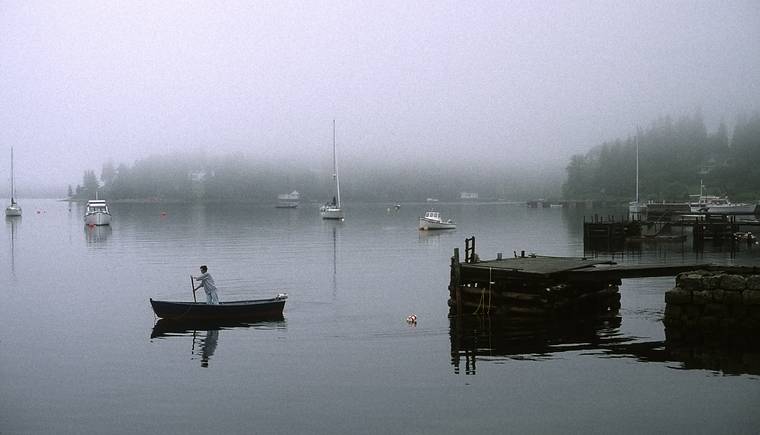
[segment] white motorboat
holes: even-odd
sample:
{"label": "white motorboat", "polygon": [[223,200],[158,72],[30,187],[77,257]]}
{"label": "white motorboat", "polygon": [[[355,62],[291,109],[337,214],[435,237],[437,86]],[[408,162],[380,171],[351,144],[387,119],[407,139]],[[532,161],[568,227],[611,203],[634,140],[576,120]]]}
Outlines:
{"label": "white motorboat", "polygon": [[112,218],[107,204],[105,200],[88,200],[87,206],[84,218],[85,224],[89,226],[95,226],[110,225]]}
{"label": "white motorboat", "polygon": [[333,159],[334,167],[333,176],[335,183],[336,194],[333,198],[331,202],[325,204],[320,207],[320,214],[323,219],[339,220],[343,220],[345,216],[344,211],[341,205],[340,188],[337,163],[335,132],[335,122],[333,119]]}
{"label": "white motorboat", "polygon": [[419,230],[429,230],[452,229],[456,229],[456,224],[450,219],[445,220],[440,216],[440,212],[433,210],[428,210],[423,217],[419,217]]}
{"label": "white motorboat", "polygon": [[288,194],[282,194],[278,195],[278,202],[275,208],[297,208],[299,204],[300,199],[300,195],[298,191],[295,190]]}
{"label": "white motorboat", "polygon": [[688,204],[692,213],[707,213],[733,215],[749,214],[757,214],[760,210],[760,205],[756,204],[740,203],[732,203],[726,196],[704,195],[704,184],[700,182],[700,195],[690,195],[694,200]]}
{"label": "white motorboat", "polygon": [[6,207],[5,212],[6,217],[17,217],[22,215],[22,209],[18,204],[15,199],[14,171],[13,160],[13,149],[11,146],[11,179],[10,204]]}
{"label": "white motorboat", "polygon": [[692,213],[707,213],[732,215],[747,214],[745,215],[756,214],[760,209],[760,205],[744,203],[734,203],[724,196],[700,195],[696,201],[689,203],[690,209]]}

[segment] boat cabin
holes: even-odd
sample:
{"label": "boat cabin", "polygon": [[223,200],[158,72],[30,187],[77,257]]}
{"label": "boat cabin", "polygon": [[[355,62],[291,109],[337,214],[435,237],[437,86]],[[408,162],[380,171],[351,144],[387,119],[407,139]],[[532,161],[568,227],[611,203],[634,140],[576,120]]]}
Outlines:
{"label": "boat cabin", "polygon": [[99,213],[105,213],[110,214],[105,200],[89,200],[87,204],[86,214]]}
{"label": "boat cabin", "polygon": [[430,210],[432,211],[426,211],[424,218],[430,220],[437,221],[441,221],[440,214],[440,212],[434,211]]}

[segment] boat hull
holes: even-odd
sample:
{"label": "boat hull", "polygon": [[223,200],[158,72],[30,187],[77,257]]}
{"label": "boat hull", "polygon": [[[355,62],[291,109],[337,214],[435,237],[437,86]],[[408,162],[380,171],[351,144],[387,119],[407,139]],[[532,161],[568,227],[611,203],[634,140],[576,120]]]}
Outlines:
{"label": "boat hull", "polygon": [[641,213],[645,211],[646,211],[646,205],[647,204],[634,201],[630,202],[629,201],[628,209],[630,213]]}
{"label": "boat hull", "polygon": [[22,214],[22,208],[16,205],[10,205],[12,206],[8,206],[5,210],[5,216],[10,217],[15,217],[23,215]]}
{"label": "boat hull", "polygon": [[245,321],[281,318],[287,297],[277,297],[275,298],[254,300],[223,302],[216,304],[207,304],[203,302],[183,302],[161,301],[150,299],[151,305],[156,316],[163,319],[180,320],[232,320]]}
{"label": "boat hull", "polygon": [[456,224],[452,222],[447,222],[431,221],[420,217],[419,224],[419,230],[441,230],[454,229],[456,228]]}
{"label": "boat hull", "polygon": [[85,224],[89,226],[93,225],[97,226],[110,225],[111,221],[111,215],[107,213],[103,213],[97,212],[99,213],[94,213],[85,215]]}
{"label": "boat hull", "polygon": [[702,204],[704,205],[691,205],[690,208],[693,213],[708,213],[715,214],[738,215],[745,215],[760,214],[760,205],[754,204],[738,204],[716,205]]}
{"label": "boat hull", "polygon": [[322,219],[340,220],[344,219],[344,212],[342,208],[324,207],[320,209],[320,212]]}

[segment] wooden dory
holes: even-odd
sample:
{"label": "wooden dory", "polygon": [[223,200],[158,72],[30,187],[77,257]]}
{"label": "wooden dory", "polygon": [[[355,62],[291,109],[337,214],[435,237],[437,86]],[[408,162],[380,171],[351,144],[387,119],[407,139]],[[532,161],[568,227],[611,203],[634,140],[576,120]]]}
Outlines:
{"label": "wooden dory", "polygon": [[150,299],[152,307],[157,317],[166,319],[179,320],[258,320],[274,318],[281,318],[284,306],[287,299],[287,294],[280,294],[273,298],[253,300],[221,302],[217,304],[207,304],[203,302],[183,302],[161,301]]}

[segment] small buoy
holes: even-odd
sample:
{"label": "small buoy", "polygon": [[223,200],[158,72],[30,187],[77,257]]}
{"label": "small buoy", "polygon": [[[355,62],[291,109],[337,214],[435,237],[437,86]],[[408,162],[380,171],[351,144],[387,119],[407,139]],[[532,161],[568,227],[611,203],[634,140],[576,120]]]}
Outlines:
{"label": "small buoy", "polygon": [[414,324],[418,323],[417,322],[417,318],[416,314],[410,314],[406,319],[407,323]]}

